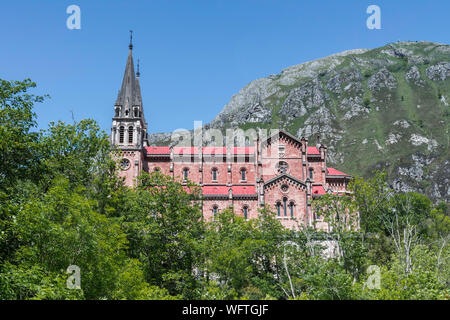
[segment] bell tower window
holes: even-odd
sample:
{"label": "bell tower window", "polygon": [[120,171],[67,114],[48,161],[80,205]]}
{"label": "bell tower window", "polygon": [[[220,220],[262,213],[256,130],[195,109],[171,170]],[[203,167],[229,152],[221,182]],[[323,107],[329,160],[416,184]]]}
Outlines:
{"label": "bell tower window", "polygon": [[131,125],[128,130],[128,141],[129,143],[133,143],[133,128]]}
{"label": "bell tower window", "polygon": [[119,143],[123,143],[124,141],[124,127],[122,126],[120,126],[119,131]]}

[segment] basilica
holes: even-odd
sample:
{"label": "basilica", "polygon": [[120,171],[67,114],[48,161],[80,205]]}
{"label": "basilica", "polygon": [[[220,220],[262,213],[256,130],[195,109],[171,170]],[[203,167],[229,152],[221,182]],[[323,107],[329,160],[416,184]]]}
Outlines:
{"label": "basilica", "polygon": [[125,180],[126,185],[131,186],[135,185],[137,176],[143,171],[157,171],[173,177],[183,183],[188,180],[198,184],[202,191],[202,204],[204,219],[211,219],[223,209],[232,207],[235,213],[247,219],[255,218],[258,214],[258,207],[269,206],[274,210],[283,225],[290,228],[296,228],[300,224],[326,229],[326,223],[314,213],[312,205],[315,199],[327,193],[346,194],[350,176],[338,170],[327,166],[327,148],[321,144],[308,146],[308,140],[304,136],[300,139],[282,130],[262,138],[258,136],[243,146],[150,146],[148,142],[148,127],[144,114],[140,85],[139,63],[135,74],[132,52],[133,47],[131,42],[121,87],[114,105],[114,115],[112,119],[111,141],[120,151],[120,174]]}

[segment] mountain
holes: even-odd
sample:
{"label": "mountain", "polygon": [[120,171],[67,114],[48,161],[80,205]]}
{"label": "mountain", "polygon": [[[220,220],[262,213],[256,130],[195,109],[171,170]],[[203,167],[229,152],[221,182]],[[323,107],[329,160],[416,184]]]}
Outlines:
{"label": "mountain", "polygon": [[[380,48],[351,50],[313,61],[290,67],[277,74],[253,81],[239,91],[207,127],[224,129],[238,127],[243,129],[256,128],[277,128],[280,122],[285,130],[298,137],[306,136],[313,145],[318,139],[328,147],[328,160],[330,164],[351,175],[370,176],[375,169],[386,169],[393,187],[402,191],[415,191],[427,194],[434,200],[450,201],[449,180],[450,176],[449,137],[450,97],[450,46],[431,42],[396,42]],[[151,144],[167,144],[171,134],[155,134],[150,136]]]}

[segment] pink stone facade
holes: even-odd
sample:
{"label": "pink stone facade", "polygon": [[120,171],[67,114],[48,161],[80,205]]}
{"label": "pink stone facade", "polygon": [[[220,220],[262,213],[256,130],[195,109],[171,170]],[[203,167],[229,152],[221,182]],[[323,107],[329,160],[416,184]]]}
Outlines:
{"label": "pink stone facade", "polygon": [[134,186],[135,180],[141,169],[148,172],[157,170],[185,184],[185,178],[199,185],[202,190],[202,202],[204,218],[209,220],[226,208],[231,207],[237,215],[250,219],[258,216],[258,208],[268,206],[275,212],[283,225],[289,228],[296,228],[300,225],[313,225],[315,221],[320,226],[324,227],[319,218],[314,215],[312,203],[317,198],[328,192],[346,193],[350,176],[326,166],[326,146],[309,146],[306,138],[300,140],[283,131],[263,141],[255,141],[255,146],[243,149],[215,147],[196,147],[180,154],[176,147],[143,147],[141,151],[123,151],[123,157],[130,160],[130,167],[121,171],[127,185]]}

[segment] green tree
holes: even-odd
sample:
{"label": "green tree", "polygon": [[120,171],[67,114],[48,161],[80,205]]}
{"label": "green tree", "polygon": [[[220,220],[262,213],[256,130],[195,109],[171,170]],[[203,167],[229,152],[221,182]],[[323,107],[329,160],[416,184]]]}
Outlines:
{"label": "green tree", "polygon": [[114,196],[123,201],[111,200],[117,204],[114,215],[118,215],[130,243],[128,252],[130,257],[138,259],[142,263],[146,280],[151,284],[167,289],[171,295],[181,295],[185,298],[193,298],[198,282],[193,274],[194,270],[199,267],[199,259],[200,255],[198,242],[204,235],[204,226],[199,202],[199,188],[190,183],[186,188],[172,178],[155,171],[150,174],[144,173],[139,178],[139,186],[134,190],[123,190]]}
{"label": "green tree", "polygon": [[36,125],[36,116],[33,110],[33,105],[44,100],[44,96],[35,96],[27,92],[37,85],[29,79],[22,81],[8,81],[0,79],[0,264],[9,259],[14,253],[18,246],[17,238],[12,231],[11,227],[15,219],[15,214],[11,207],[22,201],[21,195],[27,196],[22,187],[28,181],[37,182],[40,170],[39,140],[40,134],[33,130]]}
{"label": "green tree", "polygon": [[360,222],[360,226],[363,231],[372,233],[384,231],[385,227],[383,223],[383,217],[388,214],[388,209],[390,205],[389,200],[394,193],[387,183],[387,174],[383,171],[376,171],[372,177],[365,179],[358,177],[353,178],[349,185],[349,189],[352,193],[355,204],[359,213]]}
{"label": "green tree", "polygon": [[348,271],[356,279],[358,279],[366,263],[366,247],[363,242],[363,233],[359,231],[359,214],[357,204],[353,196],[343,195],[327,194],[314,201],[314,209],[316,214],[324,217],[324,221],[328,224],[328,232],[322,236],[331,240],[331,243],[335,243],[333,256],[335,256],[344,269]]}
{"label": "green tree", "polygon": [[126,244],[126,237],[118,224],[93,210],[94,202],[84,197],[85,188],[81,187],[73,189],[67,179],[59,178],[54,183],[47,193],[42,196],[37,195],[25,205],[18,210],[14,231],[18,236],[20,243],[20,247],[15,254],[14,261],[17,265],[32,266],[39,266],[50,272],[64,274],[68,266],[77,265],[81,270],[81,282],[84,296],[89,299],[110,298],[115,286],[118,275],[127,258],[125,254]]}
{"label": "green tree", "polygon": [[248,285],[251,274],[251,266],[250,261],[251,251],[251,242],[254,241],[253,236],[254,228],[252,222],[246,221],[241,217],[237,217],[231,207],[220,212],[213,221],[207,223],[207,230],[203,244],[203,249],[206,254],[204,271],[207,282],[211,278],[215,278],[223,290],[233,289],[239,293]]}
{"label": "green tree", "polygon": [[447,273],[445,279],[439,279],[436,267],[438,258],[436,253],[423,245],[417,245],[411,250],[412,260],[415,262],[408,273],[405,272],[403,257],[399,256],[398,254],[394,254],[391,265],[386,265],[381,267],[380,289],[370,289],[363,285],[359,284],[355,286],[360,288],[360,297],[365,299],[388,300],[415,300],[444,299],[448,300],[450,294],[447,283],[448,279],[448,266],[449,252],[448,247],[445,254],[447,262]]}
{"label": "green tree", "polygon": [[34,103],[44,102],[44,96],[37,96],[27,93],[30,89],[36,87],[36,84],[29,79],[22,81],[8,81],[0,79],[0,192],[5,192],[6,189],[13,186],[15,182],[21,179],[28,179],[33,178],[38,171],[37,165],[39,162],[38,143],[39,145],[39,133],[32,131],[36,125],[36,116],[33,110]]}
{"label": "green tree", "polygon": [[41,184],[44,191],[55,177],[63,177],[67,179],[72,186],[82,186],[86,188],[86,195],[91,198],[97,200],[98,210],[101,213],[105,213],[110,207],[110,194],[114,192],[120,188],[120,182],[115,173],[117,165],[114,159],[114,154],[107,136],[99,127],[95,120],[88,119],[70,124],[66,124],[62,122],[51,123],[48,130],[43,133],[39,146],[42,160],[42,173]]}
{"label": "green tree", "polygon": [[426,196],[415,193],[408,193],[404,194],[400,193],[393,196],[390,200],[390,211],[388,215],[383,216],[383,222],[388,233],[392,240],[398,257],[403,261],[404,270],[407,275],[411,270],[413,262],[411,252],[413,247],[419,243],[420,236],[424,234],[426,230],[424,223],[429,216],[431,208],[431,202]]}

